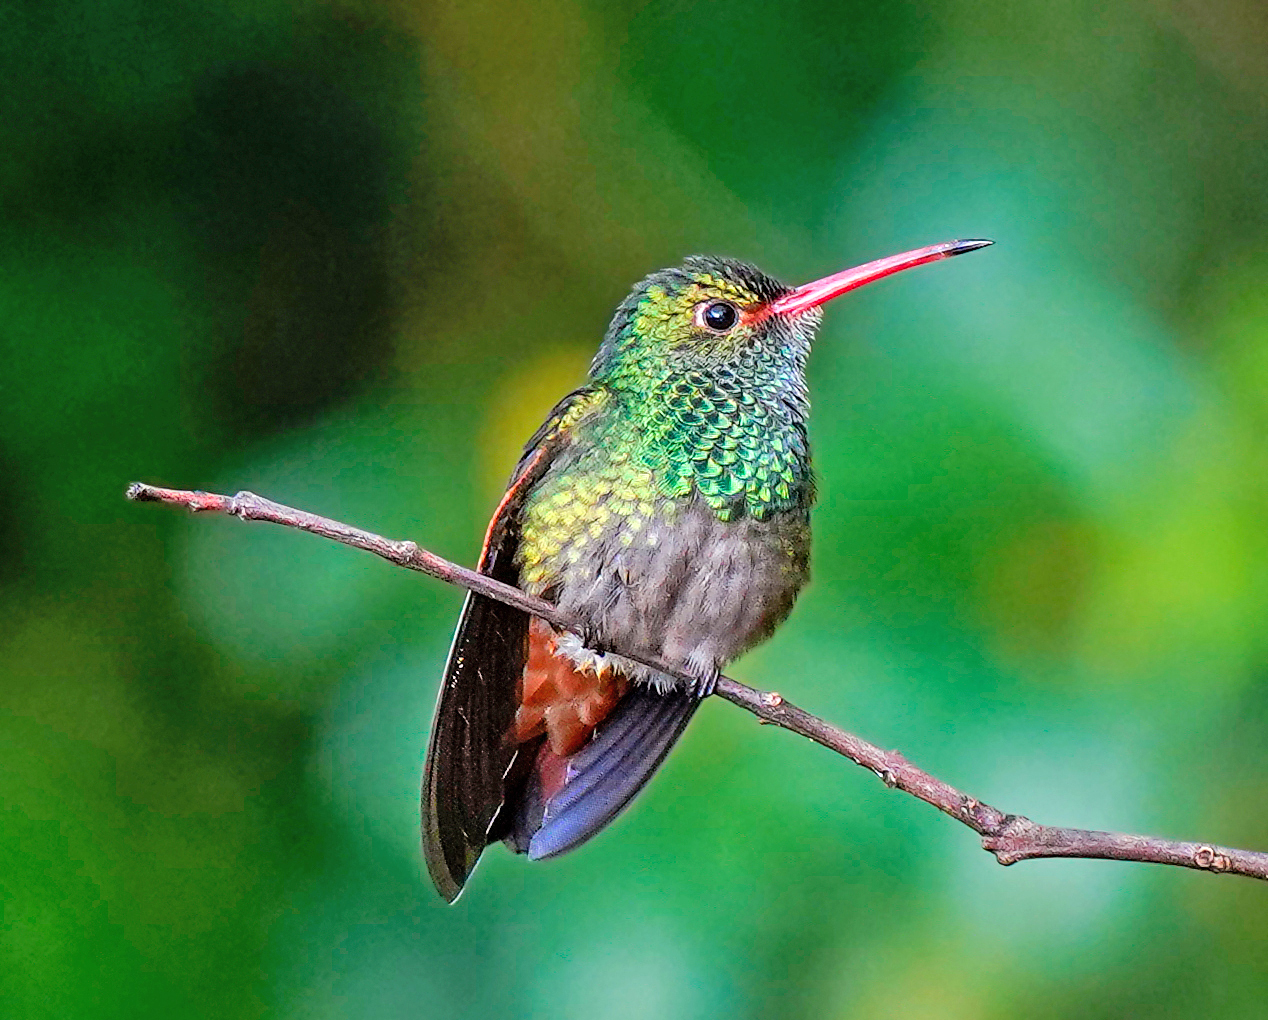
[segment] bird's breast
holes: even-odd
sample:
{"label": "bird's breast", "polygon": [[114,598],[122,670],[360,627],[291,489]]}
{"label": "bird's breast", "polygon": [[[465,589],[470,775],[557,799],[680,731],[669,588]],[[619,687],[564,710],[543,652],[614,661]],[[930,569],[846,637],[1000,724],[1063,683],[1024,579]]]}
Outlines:
{"label": "bird's breast", "polygon": [[[605,646],[667,658],[702,676],[765,637],[785,618],[808,575],[809,529],[807,509],[795,508],[760,520],[748,515],[725,521],[698,492],[678,498],[664,496],[653,471],[617,456],[605,458],[589,470],[567,470],[546,476],[528,499],[523,512],[517,558],[523,588],[556,603],[564,612],[587,623]],[[610,663],[573,642],[560,647],[580,664],[603,668]],[[621,662],[620,669],[636,678],[664,684],[673,682],[633,663]]]}

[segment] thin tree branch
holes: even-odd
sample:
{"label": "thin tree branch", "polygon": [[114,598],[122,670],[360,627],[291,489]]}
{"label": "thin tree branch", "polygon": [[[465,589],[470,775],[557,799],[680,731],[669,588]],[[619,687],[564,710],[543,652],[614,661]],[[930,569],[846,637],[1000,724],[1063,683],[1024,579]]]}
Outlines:
{"label": "thin tree branch", "polygon": [[[1048,826],[1002,811],[964,793],[916,767],[897,751],[886,751],[795,706],[777,693],[760,691],[725,676],[719,678],[714,693],[769,723],[802,735],[874,772],[887,786],[905,792],[933,806],[978,833],[983,847],[1003,866],[1030,859],[1063,857],[1102,859],[1164,864],[1268,880],[1268,853],[1134,835]],[[439,557],[410,541],[397,541],[244,492],[229,496],[133,483],[125,494],[131,500],[183,506],[194,512],[212,511],[248,520],[266,521],[306,531],[377,555],[393,563],[502,602],[543,619],[561,629],[581,630],[580,625],[553,606],[520,590]],[[689,683],[695,679],[672,663],[611,648],[595,650],[617,652]]]}

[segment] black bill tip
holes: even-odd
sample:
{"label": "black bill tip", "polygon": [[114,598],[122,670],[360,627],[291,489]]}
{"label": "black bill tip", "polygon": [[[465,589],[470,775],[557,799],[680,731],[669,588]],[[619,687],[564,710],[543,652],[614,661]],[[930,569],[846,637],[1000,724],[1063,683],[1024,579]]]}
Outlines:
{"label": "black bill tip", "polygon": [[947,256],[956,256],[980,249],[994,244],[993,240],[987,239],[965,239],[952,242],[947,251]]}

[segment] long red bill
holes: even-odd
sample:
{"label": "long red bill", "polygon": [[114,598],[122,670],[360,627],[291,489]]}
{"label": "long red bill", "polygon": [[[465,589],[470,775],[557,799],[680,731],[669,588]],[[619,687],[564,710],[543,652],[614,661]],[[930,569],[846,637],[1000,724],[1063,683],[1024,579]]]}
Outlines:
{"label": "long red bill", "polygon": [[797,287],[771,304],[769,309],[771,313],[781,315],[795,315],[821,305],[849,291],[906,269],[973,251],[991,245],[992,240],[970,239],[944,242],[873,261]]}

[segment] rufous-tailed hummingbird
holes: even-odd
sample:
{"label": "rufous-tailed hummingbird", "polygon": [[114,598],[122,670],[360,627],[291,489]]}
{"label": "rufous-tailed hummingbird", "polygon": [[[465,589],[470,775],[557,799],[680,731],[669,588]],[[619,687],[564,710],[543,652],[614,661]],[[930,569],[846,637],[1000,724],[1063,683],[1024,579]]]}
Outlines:
{"label": "rufous-tailed hummingbird", "polygon": [[[900,270],[985,247],[987,240],[957,240],[886,258],[791,289],[742,261],[698,256],[645,278],[619,306],[590,369],[589,382],[560,401],[530,440],[488,528],[478,569],[551,602],[582,625],[580,635],[564,632],[486,596],[467,595],[443,678],[429,745],[422,796],[422,835],[426,864],[440,894],[455,900],[486,845],[498,840],[536,860],[578,847],[610,822],[649,780],[728,661],[763,640],[785,619],[808,576],[813,481],[806,427],[809,405],[804,370],[824,302]],[[692,686],[616,654],[595,652],[587,644],[675,662],[697,680]]]}

